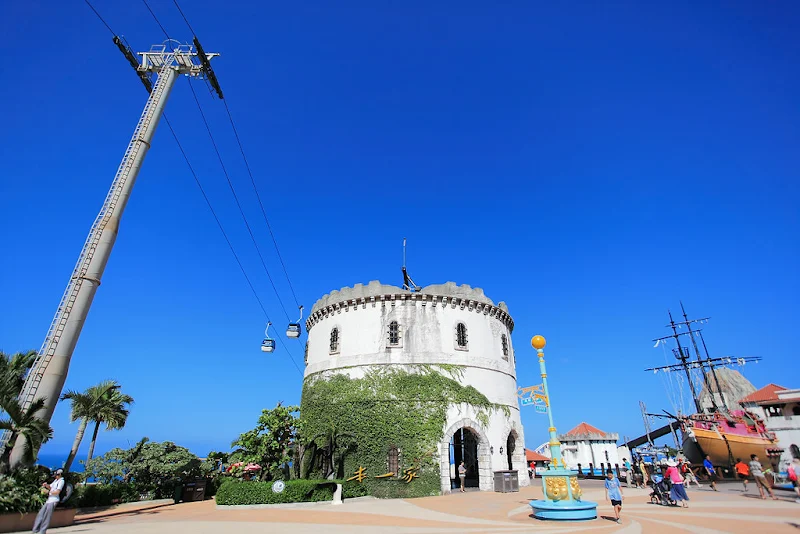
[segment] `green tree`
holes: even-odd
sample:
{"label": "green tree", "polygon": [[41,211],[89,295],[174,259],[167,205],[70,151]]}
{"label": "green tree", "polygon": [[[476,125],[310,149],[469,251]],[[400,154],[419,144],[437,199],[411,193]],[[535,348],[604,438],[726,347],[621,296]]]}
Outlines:
{"label": "green tree", "polygon": [[118,483],[119,481],[135,484],[139,492],[152,491],[161,496],[170,496],[173,488],[182,481],[201,475],[201,462],[198,457],[185,448],[170,442],[150,442],[145,438],[134,447],[127,450],[116,448],[87,462],[85,475],[94,477],[106,484]]}
{"label": "green tree", "polygon": [[96,438],[96,431],[100,423],[112,417],[114,426],[119,420],[124,426],[128,413],[124,406],[127,400],[134,401],[130,397],[119,393],[120,386],[116,381],[107,380],[89,388],[84,392],[69,390],[61,396],[61,400],[71,400],[71,422],[79,421],[79,427],[72,447],[64,466],[64,471],[68,472],[77,453],[88,423],[92,421],[97,421],[93,442]]}
{"label": "green tree", "polygon": [[99,428],[101,423],[106,424],[106,430],[115,430],[123,428],[126,424],[129,413],[128,406],[134,403],[134,399],[130,396],[121,392],[117,388],[106,393],[102,403],[98,408],[95,415],[92,419],[95,425],[87,457],[87,462],[92,459]]}
{"label": "green tree", "polygon": [[[333,422],[326,426],[324,431],[312,437],[307,444],[305,451],[313,466],[315,458],[321,457],[321,464],[324,478],[344,478],[344,458],[354,447],[356,443],[355,433],[341,431]],[[301,456],[301,467],[304,460]]]}
{"label": "green tree", "polygon": [[4,399],[3,409],[9,417],[0,420],[0,432],[5,431],[10,432],[10,437],[6,447],[0,457],[0,475],[10,472],[10,455],[18,439],[21,435],[26,443],[24,458],[25,463],[32,463],[34,459],[34,453],[41,445],[52,437],[53,430],[47,423],[36,417],[36,413],[44,408],[45,399],[41,398],[34,401],[28,409],[24,410],[20,402],[16,398]]}
{"label": "green tree", "polygon": [[12,355],[0,351],[0,410],[5,411],[5,404],[8,399],[17,399],[23,387],[25,377],[29,369],[33,366],[37,353],[34,349],[23,352],[19,352]]}
{"label": "green tree", "polygon": [[273,410],[264,409],[255,428],[240,435],[238,439],[234,441],[231,446],[236,448],[230,458],[231,462],[256,463],[262,467],[260,478],[265,481],[281,476],[283,468],[291,459],[292,444],[296,436],[296,431],[298,420],[294,414],[300,411],[298,406],[284,406],[279,402]]}

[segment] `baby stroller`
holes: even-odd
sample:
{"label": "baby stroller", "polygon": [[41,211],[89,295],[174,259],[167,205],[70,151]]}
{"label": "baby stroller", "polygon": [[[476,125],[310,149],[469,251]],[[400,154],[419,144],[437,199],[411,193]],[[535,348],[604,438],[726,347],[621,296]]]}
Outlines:
{"label": "baby stroller", "polygon": [[677,502],[671,499],[670,495],[671,485],[670,481],[659,475],[653,475],[651,478],[653,486],[653,491],[650,495],[651,504],[658,504],[666,506],[676,506]]}

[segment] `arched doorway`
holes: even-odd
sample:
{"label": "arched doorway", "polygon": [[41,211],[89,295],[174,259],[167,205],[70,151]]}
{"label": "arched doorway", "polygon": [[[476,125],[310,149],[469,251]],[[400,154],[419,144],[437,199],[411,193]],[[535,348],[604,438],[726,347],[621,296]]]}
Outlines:
{"label": "arched doorway", "polygon": [[458,482],[457,463],[463,459],[468,470],[465,484],[468,488],[477,486],[481,491],[492,491],[493,487],[491,457],[491,448],[485,432],[481,425],[470,418],[464,418],[453,422],[445,429],[440,446],[440,470],[441,490],[443,494],[447,494],[454,490],[454,483]]}
{"label": "arched doorway", "polygon": [[458,468],[463,460],[466,468],[465,488],[479,488],[479,473],[478,450],[479,437],[469,428],[461,427],[451,436],[450,443],[450,456],[451,464],[455,465],[455,471],[451,480],[451,489],[457,489],[460,485]]}

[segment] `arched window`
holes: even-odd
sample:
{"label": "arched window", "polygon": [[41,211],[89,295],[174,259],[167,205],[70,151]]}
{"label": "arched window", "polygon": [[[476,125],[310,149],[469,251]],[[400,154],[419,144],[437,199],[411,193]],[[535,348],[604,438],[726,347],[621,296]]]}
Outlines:
{"label": "arched window", "polygon": [[339,353],[339,346],[340,342],[339,331],[338,327],[334,327],[331,331],[330,338],[330,354]]}
{"label": "arched window", "polygon": [[467,329],[464,323],[458,323],[456,327],[456,340],[457,348],[462,349],[467,349],[468,345],[468,340]]}
{"label": "arched window", "polygon": [[397,321],[393,321],[389,323],[388,340],[388,344],[391,346],[399,346],[400,342],[400,330],[399,325]]}
{"label": "arched window", "polygon": [[399,472],[399,451],[397,447],[393,446],[389,448],[388,455],[388,472],[394,473],[396,476]]}
{"label": "arched window", "polygon": [[308,360],[309,344],[307,340],[305,344],[305,349],[304,360],[306,367],[308,364]]}
{"label": "arched window", "polygon": [[503,354],[503,359],[507,361],[509,356],[509,351],[508,342],[507,338],[505,334],[502,334],[501,337],[502,350]]}

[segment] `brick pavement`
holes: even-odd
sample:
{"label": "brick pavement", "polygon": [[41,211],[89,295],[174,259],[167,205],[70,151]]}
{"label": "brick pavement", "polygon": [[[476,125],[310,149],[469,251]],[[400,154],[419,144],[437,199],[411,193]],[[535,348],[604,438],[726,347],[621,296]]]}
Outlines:
{"label": "brick pavement", "polygon": [[[212,501],[163,506],[135,507],[78,516],[75,526],[51,531],[108,534],[145,532],[155,534],[182,532],[201,534],[220,532],[318,534],[322,526],[327,534],[396,533],[400,534],[437,533],[591,532],[630,534],[670,532],[700,534],[735,533],[760,534],[800,533],[800,504],[795,504],[793,494],[778,491],[781,501],[763,501],[757,498],[753,487],[745,496],[738,484],[720,484],[720,492],[712,492],[707,488],[690,490],[690,507],[686,509],[665,507],[649,504],[649,490],[627,490],[621,526],[604,518],[578,523],[541,522],[532,518],[528,500],[542,497],[539,485],[511,494],[477,492],[404,500],[355,500],[340,506],[324,505],[300,508],[277,508],[240,510],[218,509]],[[599,502],[599,516],[614,516],[610,504],[603,502],[603,490],[598,481],[582,482],[585,498]]]}

